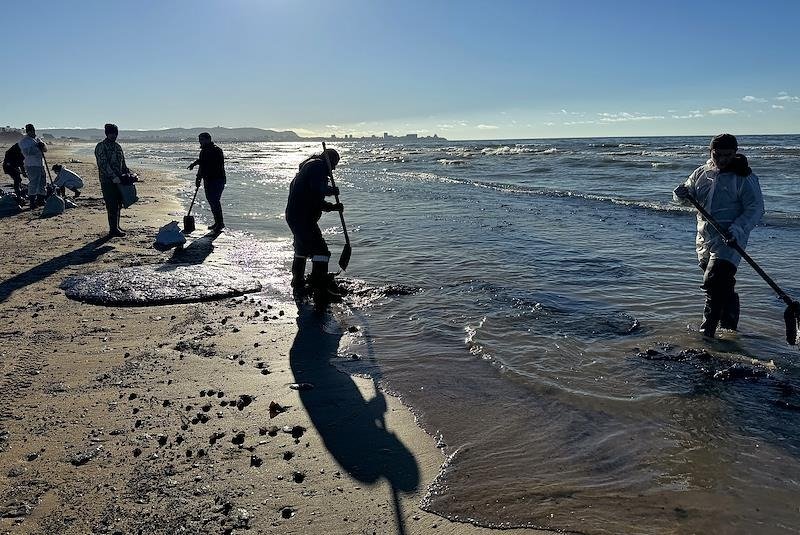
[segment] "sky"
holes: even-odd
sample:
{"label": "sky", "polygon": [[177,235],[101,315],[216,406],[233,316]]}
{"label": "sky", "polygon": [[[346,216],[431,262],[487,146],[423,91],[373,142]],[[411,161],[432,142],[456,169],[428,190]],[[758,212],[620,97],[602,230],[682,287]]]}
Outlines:
{"label": "sky", "polygon": [[295,131],[300,135],[436,134],[452,139],[495,139],[609,136],[797,133],[800,129],[800,0],[704,0],[656,2],[620,0],[411,0],[135,0],[38,1],[2,3],[5,33],[2,51],[3,78],[0,82],[0,125],[36,124],[38,128],[97,127],[113,121],[123,130],[205,126],[248,126]]}

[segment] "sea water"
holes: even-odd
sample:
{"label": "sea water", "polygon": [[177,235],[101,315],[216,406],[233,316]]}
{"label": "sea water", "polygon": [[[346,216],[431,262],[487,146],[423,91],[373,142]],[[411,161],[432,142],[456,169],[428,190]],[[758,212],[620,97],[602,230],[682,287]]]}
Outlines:
{"label": "sea water", "polygon": [[[421,425],[437,438],[448,459],[422,506],[451,519],[498,527],[533,526],[592,533],[800,533],[800,352],[784,343],[783,304],[744,261],[736,276],[743,311],[739,333],[722,333],[718,341],[703,340],[697,330],[704,301],[694,247],[695,221],[692,209],[672,204],[670,191],[708,158],[708,137],[658,137],[411,143],[330,141],[343,157],[335,172],[354,253],[346,275],[371,286],[400,285],[411,290],[337,311],[361,329],[340,347],[348,372],[369,373],[416,411]],[[288,186],[301,160],[321,148],[315,143],[223,143],[229,177],[223,199],[227,227],[259,237],[287,271],[278,291],[288,291],[291,237],[283,218]],[[759,177],[766,205],[765,219],[752,233],[748,252],[791,295],[800,299],[796,259],[800,238],[800,136],[740,136],[740,148]],[[197,156],[197,144],[125,144],[128,163],[166,167],[187,178],[187,205],[194,174],[182,169]],[[344,241],[337,213],[322,215],[321,227],[333,253],[332,270]],[[199,212],[209,213],[202,198]]]}

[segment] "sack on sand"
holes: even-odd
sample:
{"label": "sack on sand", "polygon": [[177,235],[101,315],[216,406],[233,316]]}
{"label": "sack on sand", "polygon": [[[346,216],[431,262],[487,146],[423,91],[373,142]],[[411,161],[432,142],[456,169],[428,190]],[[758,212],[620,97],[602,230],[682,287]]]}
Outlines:
{"label": "sack on sand", "polygon": [[186,242],[186,238],[182,232],[177,221],[172,221],[160,229],[157,235],[155,244],[157,248],[166,248],[166,249],[177,246],[181,246]]}
{"label": "sack on sand", "polygon": [[63,199],[57,195],[51,195],[46,201],[40,217],[44,218],[59,215],[63,213],[65,209],[65,203]]}
{"label": "sack on sand", "polygon": [[18,198],[13,194],[5,194],[0,197],[0,216],[5,216],[17,214],[21,211]]}
{"label": "sack on sand", "polygon": [[121,194],[123,207],[128,208],[138,201],[138,198],[135,185],[131,183],[132,184],[123,184],[121,183],[117,185]]}

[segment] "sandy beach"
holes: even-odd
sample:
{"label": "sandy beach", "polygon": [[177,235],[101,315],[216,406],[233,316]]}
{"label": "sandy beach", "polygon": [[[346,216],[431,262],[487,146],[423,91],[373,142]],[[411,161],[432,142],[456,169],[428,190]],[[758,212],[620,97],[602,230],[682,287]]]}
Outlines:
{"label": "sandy beach", "polygon": [[[420,503],[445,459],[434,439],[417,427],[413,414],[397,400],[378,391],[370,379],[350,377],[331,366],[346,325],[333,329],[318,317],[276,297],[269,291],[198,303],[132,307],[95,306],[68,299],[59,287],[66,277],[129,267],[168,264],[174,253],[157,251],[151,246],[158,227],[180,216],[177,180],[140,168],[139,203],[123,213],[121,225],[129,235],[107,242],[105,214],[93,160],[73,164],[75,146],[61,145],[48,152],[49,163],[62,162],[85,178],[86,187],[75,208],[49,220],[27,211],[0,220],[3,253],[0,276],[0,533],[432,533],[455,534],[484,533],[492,530],[452,522],[421,510]],[[237,247],[236,231],[222,235],[191,261],[212,265]],[[198,229],[189,242],[205,235]]]}

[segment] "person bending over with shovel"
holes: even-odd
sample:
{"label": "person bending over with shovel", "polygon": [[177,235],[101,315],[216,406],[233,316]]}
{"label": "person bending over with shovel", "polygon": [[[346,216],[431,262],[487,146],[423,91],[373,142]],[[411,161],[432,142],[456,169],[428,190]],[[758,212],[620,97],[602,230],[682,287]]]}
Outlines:
{"label": "person bending over with shovel", "polygon": [[720,134],[711,139],[709,160],[690,174],[686,182],[678,186],[673,193],[674,199],[682,204],[694,204],[705,209],[724,232],[723,236],[698,212],[697,219],[696,249],[700,267],[704,272],[702,288],[705,292],[705,305],[700,328],[705,336],[713,337],[718,326],[724,329],[737,330],[739,316],[739,298],[735,291],[735,275],[741,256],[736,249],[736,244],[742,251],[746,248],[750,233],[764,215],[764,205],[758,177],[752,171],[745,156],[737,153],[738,147],[736,138],[730,134]]}
{"label": "person bending over with shovel", "polygon": [[290,184],[288,200],[285,213],[286,219],[294,238],[293,242],[295,255],[292,267],[292,280],[291,285],[296,296],[301,295],[306,287],[304,277],[307,258],[312,258],[312,269],[310,283],[315,299],[329,300],[340,295],[328,272],[330,253],[318,224],[322,212],[343,211],[343,204],[326,202],[325,197],[338,195],[338,188],[329,185],[329,168],[325,158],[327,154],[331,170],[336,167],[340,159],[338,152],[333,149],[325,149],[323,153],[309,157],[300,164],[298,172]]}

